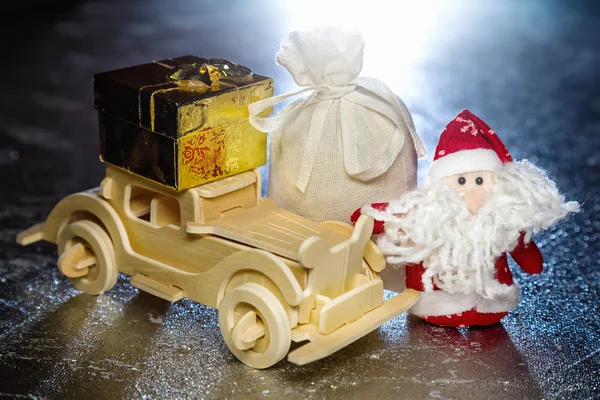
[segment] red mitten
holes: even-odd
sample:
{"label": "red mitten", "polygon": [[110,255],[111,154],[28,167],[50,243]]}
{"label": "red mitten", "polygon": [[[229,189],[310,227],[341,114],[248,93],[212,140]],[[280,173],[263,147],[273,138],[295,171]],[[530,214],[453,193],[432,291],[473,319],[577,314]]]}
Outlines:
{"label": "red mitten", "polygon": [[539,249],[533,240],[526,244],[524,242],[524,238],[525,234],[524,233],[520,236],[518,246],[510,253],[515,262],[526,272],[530,274],[538,274],[542,272],[543,268],[543,258]]}
{"label": "red mitten", "polygon": [[[376,220],[375,221],[372,234],[381,234],[384,230],[384,222]],[[389,203],[387,202],[381,202],[377,203],[371,203],[371,207],[379,211],[384,211],[388,207]],[[352,214],[351,219],[353,226],[362,214],[361,212],[361,208],[359,208]]]}

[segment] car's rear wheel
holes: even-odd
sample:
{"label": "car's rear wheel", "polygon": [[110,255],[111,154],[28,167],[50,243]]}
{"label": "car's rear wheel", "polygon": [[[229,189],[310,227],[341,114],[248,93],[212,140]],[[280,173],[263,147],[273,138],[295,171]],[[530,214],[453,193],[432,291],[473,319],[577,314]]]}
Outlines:
{"label": "car's rear wheel", "polygon": [[289,320],[284,308],[273,293],[261,285],[254,283],[245,283],[227,292],[219,305],[219,322],[222,335],[230,351],[241,361],[248,366],[260,369],[269,367],[275,364],[285,357],[289,350],[291,342],[291,333]]}
{"label": "car's rear wheel", "polygon": [[87,294],[97,295],[112,288],[116,284],[118,273],[115,263],[115,254],[113,244],[109,236],[103,228],[95,222],[87,220],[79,220],[68,224],[60,231],[57,242],[59,258],[58,265],[62,273],[67,276],[75,287]]}

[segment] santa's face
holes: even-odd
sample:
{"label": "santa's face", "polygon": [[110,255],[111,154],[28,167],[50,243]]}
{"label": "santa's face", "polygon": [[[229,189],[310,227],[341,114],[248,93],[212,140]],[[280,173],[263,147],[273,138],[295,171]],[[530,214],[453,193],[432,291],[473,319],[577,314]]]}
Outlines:
{"label": "santa's face", "polygon": [[486,202],[491,196],[495,181],[495,174],[491,171],[475,171],[460,174],[452,175],[442,179],[443,182],[459,194],[464,200],[470,212],[474,215]]}

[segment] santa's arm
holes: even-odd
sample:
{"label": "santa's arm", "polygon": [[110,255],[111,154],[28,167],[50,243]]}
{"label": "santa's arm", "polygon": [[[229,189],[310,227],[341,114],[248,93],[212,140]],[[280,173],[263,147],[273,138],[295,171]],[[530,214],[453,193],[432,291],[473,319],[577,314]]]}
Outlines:
{"label": "santa's arm", "polygon": [[[372,234],[378,234],[383,233],[384,229],[384,222],[382,221],[375,220]],[[389,204],[388,202],[379,202],[377,203],[371,203],[371,207],[379,211],[385,211]],[[354,225],[361,215],[361,207],[352,214],[351,219],[352,224]]]}
{"label": "santa's arm", "polygon": [[525,233],[522,233],[517,246],[510,254],[517,264],[526,272],[530,274],[538,274],[542,272],[543,268],[543,258],[539,249],[533,240],[528,243],[524,242]]}

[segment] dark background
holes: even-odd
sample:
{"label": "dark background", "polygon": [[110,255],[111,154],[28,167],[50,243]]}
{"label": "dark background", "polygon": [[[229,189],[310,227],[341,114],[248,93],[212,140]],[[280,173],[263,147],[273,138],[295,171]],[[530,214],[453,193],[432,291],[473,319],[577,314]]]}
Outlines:
{"label": "dark background", "polygon": [[[403,2],[251,1],[145,1],[79,1],[12,4],[2,12],[0,82],[0,397],[77,398],[217,398],[294,396],[300,398],[347,397],[436,398],[600,398],[600,262],[600,1],[407,1]],[[291,77],[273,61],[280,41],[289,31],[327,23],[360,26],[367,42],[363,75],[381,78],[409,105],[419,132],[431,153],[444,124],[465,107],[493,126],[516,159],[527,158],[548,171],[568,197],[583,203],[583,212],[535,238],[547,260],[544,274],[530,277],[513,268],[522,287],[521,305],[497,326],[488,329],[456,330],[433,327],[404,315],[325,360],[302,367],[283,362],[265,371],[250,370],[232,357],[221,340],[215,310],[184,300],[173,305],[131,288],[124,278],[113,290],[96,298],[80,294],[57,271],[55,246],[44,243],[21,248],[13,242],[17,231],[43,220],[56,202],[70,193],[99,185],[104,169],[98,158],[97,118],[93,108],[92,73],[185,54],[228,58],[275,79],[277,94],[293,90]],[[421,162],[421,175],[429,163],[429,157]]]}

